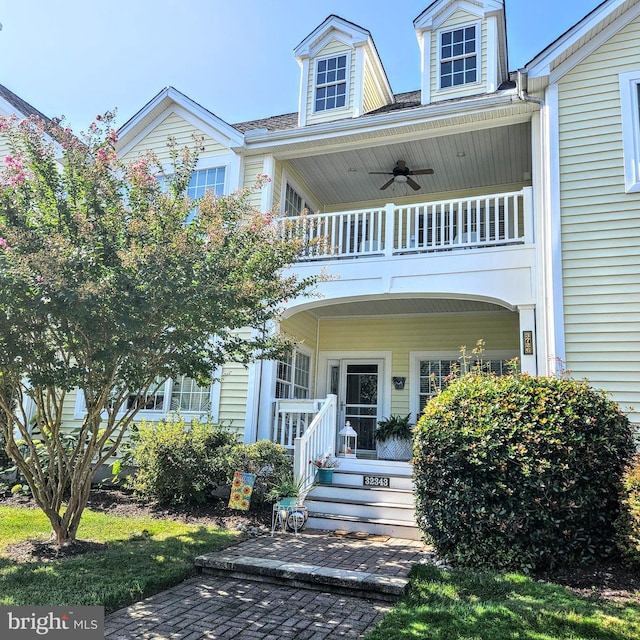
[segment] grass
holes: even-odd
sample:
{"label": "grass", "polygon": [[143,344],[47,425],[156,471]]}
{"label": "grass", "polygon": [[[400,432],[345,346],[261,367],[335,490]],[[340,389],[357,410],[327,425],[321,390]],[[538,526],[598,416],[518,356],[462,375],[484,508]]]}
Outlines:
{"label": "grass", "polygon": [[176,584],[194,573],[193,559],[198,555],[225,547],[238,538],[238,533],[208,527],[187,525],[173,521],[147,518],[118,517],[85,510],[77,539],[109,543],[106,550],[45,562],[15,563],[2,555],[8,545],[31,539],[48,540],[50,528],[47,519],[39,510],[0,506],[0,605],[103,605],[107,613]]}
{"label": "grass", "polygon": [[411,574],[412,586],[410,594],[367,636],[366,640],[534,640],[637,640],[640,636],[640,606],[631,604],[623,604],[585,599],[558,585],[537,582],[522,575],[478,572],[463,570],[444,571],[427,565],[415,566]]}

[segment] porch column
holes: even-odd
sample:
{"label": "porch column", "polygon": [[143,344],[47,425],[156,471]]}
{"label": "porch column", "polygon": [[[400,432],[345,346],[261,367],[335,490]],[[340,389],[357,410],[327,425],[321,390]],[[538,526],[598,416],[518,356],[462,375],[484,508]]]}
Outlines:
{"label": "porch column", "polygon": [[531,375],[538,375],[536,346],[535,309],[535,305],[518,305],[519,318],[520,338],[520,351],[521,369],[522,373],[527,373]]}
{"label": "porch column", "polygon": [[260,370],[259,383],[254,387],[259,395],[256,436],[256,440],[271,440],[271,435],[273,404],[273,395],[275,387],[276,363],[273,361],[259,361]]}

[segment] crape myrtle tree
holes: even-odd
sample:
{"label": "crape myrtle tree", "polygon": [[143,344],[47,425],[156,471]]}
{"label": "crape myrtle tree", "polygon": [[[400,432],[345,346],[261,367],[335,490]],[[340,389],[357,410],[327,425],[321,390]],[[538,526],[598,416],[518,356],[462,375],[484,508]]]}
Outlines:
{"label": "crape myrtle tree", "polygon": [[[113,115],[108,112],[77,137],[62,121],[0,119],[0,135],[10,150],[0,169],[0,389],[0,422],[6,450],[32,492],[34,500],[49,518],[58,545],[73,543],[96,471],[114,455],[134,417],[166,379],[186,374],[204,385],[211,382],[215,368],[226,362],[248,363],[257,358],[275,358],[287,349],[286,339],[269,330],[286,300],[312,293],[314,278],[299,279],[286,269],[306,247],[294,230],[281,234],[269,215],[258,212],[250,205],[250,191],[244,190],[222,198],[209,193],[194,202],[185,194],[202,142],[194,139],[193,148],[179,148],[170,138],[168,143],[173,165],[160,183],[161,164],[150,154],[127,164],[117,156]],[[63,428],[65,399],[78,388],[84,396],[85,416],[73,432]]]}

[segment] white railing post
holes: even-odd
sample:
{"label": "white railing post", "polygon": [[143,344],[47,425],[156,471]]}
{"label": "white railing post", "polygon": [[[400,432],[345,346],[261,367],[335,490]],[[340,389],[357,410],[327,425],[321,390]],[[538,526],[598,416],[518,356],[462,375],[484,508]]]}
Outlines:
{"label": "white railing post", "polygon": [[392,202],[385,205],[385,230],[384,253],[385,256],[389,257],[393,255],[395,234],[396,233],[395,224],[395,206]]}
{"label": "white railing post", "polygon": [[534,241],[534,223],[533,200],[533,187],[525,187],[522,192],[523,194],[523,211],[524,233],[524,240],[526,244],[532,244]]}

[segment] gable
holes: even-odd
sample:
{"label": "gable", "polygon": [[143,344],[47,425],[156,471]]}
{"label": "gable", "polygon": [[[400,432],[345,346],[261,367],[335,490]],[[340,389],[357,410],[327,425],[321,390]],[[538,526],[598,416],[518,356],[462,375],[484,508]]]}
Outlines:
{"label": "gable", "polygon": [[148,151],[154,151],[161,163],[166,164],[170,163],[170,155],[167,141],[169,137],[174,138],[178,147],[192,147],[194,143],[194,135],[203,137],[203,145],[202,156],[219,154],[228,152],[228,147],[204,133],[196,126],[174,111],[170,111],[150,130],[143,135],[123,156],[124,161],[128,161]]}

